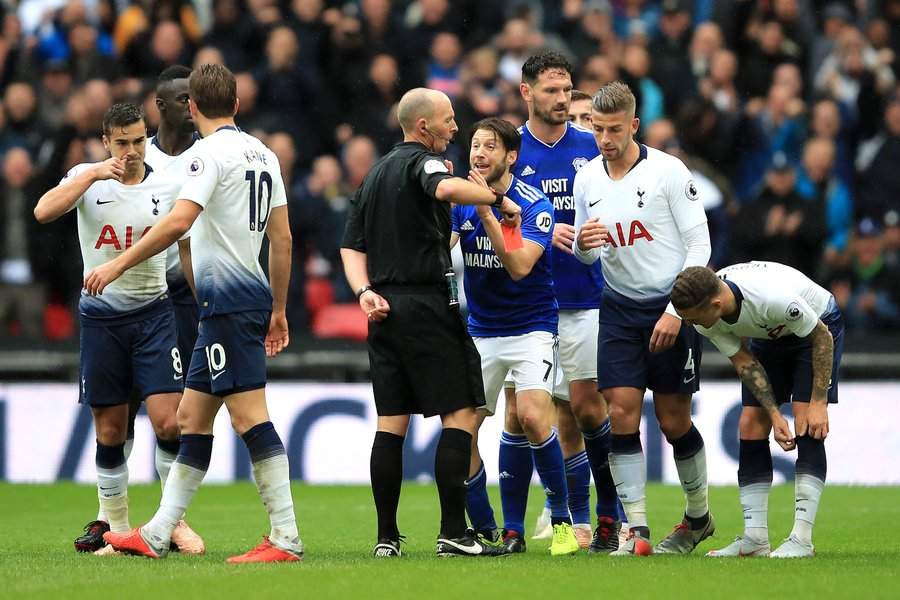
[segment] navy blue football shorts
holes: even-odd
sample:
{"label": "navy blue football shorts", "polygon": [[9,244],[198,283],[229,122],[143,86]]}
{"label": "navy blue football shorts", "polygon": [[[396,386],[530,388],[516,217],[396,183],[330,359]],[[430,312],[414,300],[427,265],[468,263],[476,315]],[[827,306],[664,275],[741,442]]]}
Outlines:
{"label": "navy blue football shorts", "polygon": [[81,316],[80,347],[80,387],[79,402],[94,406],[113,406],[129,403],[133,390],[141,401],[154,394],[181,392],[184,384],[184,369],[178,353],[175,319],[170,302],[159,302],[129,323],[111,318],[107,324],[98,319]]}
{"label": "navy blue football shorts", "polygon": [[617,387],[632,387],[667,394],[692,394],[699,390],[700,371],[702,352],[701,338],[693,327],[682,325],[674,345],[665,351],[656,353],[650,352],[649,345],[655,324],[664,312],[668,302],[668,297],[638,300],[623,296],[608,287],[604,288],[599,314],[597,382],[600,390]]}
{"label": "navy blue football shorts", "polygon": [[197,341],[193,351],[185,387],[205,393],[223,397],[237,393],[263,388],[266,384],[266,356],[264,343],[270,321],[271,311],[248,311],[248,312],[214,315],[200,320]]}
{"label": "navy blue football shorts", "polygon": [[[813,381],[812,362],[812,345],[810,337],[800,338],[794,335],[789,335],[774,340],[766,339],[751,339],[750,349],[763,367],[771,383],[776,401],[779,405],[790,402],[810,402]],[[820,318],[832,334],[833,348],[832,379],[827,394],[828,403],[838,403],[838,393],[839,369],[843,350],[844,336],[844,319],[833,298],[826,311]],[[760,407],[760,405],[749,389],[742,385],[742,406]]]}

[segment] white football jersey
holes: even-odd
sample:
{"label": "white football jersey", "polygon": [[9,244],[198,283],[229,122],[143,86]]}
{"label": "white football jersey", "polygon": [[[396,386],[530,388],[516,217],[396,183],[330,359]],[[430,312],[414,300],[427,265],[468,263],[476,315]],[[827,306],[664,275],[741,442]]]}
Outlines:
{"label": "white football jersey", "polygon": [[271,210],[288,203],[277,157],[262,142],[232,126],[227,126],[196,142],[183,156],[186,179],[176,198],[195,202],[204,209],[190,230],[193,270],[201,317],[251,310],[272,310],[271,291],[258,258]]}
{"label": "white football jersey", "polygon": [[[179,190],[179,183],[148,167],[148,173],[141,183],[128,186],[112,179],[94,182],[76,203],[78,230],[85,275],[92,269],[114,258],[136,243],[147,231],[170,211]],[[133,311],[149,304],[167,293],[165,274],[165,252],[161,252],[125,272],[121,277],[105,288],[102,295],[90,296],[83,290],[79,310],[87,316],[105,317]],[[69,171],[61,183],[94,166],[94,164],[79,164]]]}
{"label": "white football jersey", "polygon": [[[173,156],[165,153],[157,143],[156,135],[146,140],[145,163],[150,165],[157,172],[165,172],[166,176],[178,182],[178,190],[186,178],[186,169],[183,165],[184,158],[187,154],[187,150],[181,154]],[[187,285],[181,265],[178,244],[176,243],[167,249],[166,258],[166,278],[171,289],[182,288]]]}
{"label": "white football jersey", "polygon": [[741,296],[738,300],[739,312],[738,320],[732,324],[720,320],[709,329],[695,324],[696,329],[710,340],[721,352],[730,357],[737,353],[741,346],[741,338],[777,339],[783,335],[809,336],[820,318],[827,310],[833,295],[797,270],[780,263],[756,261],[726,267],[717,272],[719,277],[737,287]]}
{"label": "white football jersey", "polygon": [[677,275],[683,268],[687,253],[682,233],[706,223],[707,219],[690,171],[678,158],[641,144],[641,158],[621,180],[615,181],[609,177],[602,155],[593,159],[577,173],[574,184],[576,232],[590,218],[596,218],[609,229],[609,243],[588,253],[576,248],[576,254],[600,260],[606,285],[628,298],[641,299],[668,295]]}

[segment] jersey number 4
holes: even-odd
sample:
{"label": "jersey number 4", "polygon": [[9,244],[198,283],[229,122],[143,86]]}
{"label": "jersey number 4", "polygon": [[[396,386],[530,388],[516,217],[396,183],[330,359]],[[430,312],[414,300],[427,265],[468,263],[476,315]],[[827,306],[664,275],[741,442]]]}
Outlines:
{"label": "jersey number 4", "polygon": [[258,182],[256,171],[245,171],[245,179],[249,184],[249,227],[251,231],[256,231],[261,232],[265,230],[271,207],[271,200],[273,184],[272,178],[268,172],[264,171],[259,172]]}

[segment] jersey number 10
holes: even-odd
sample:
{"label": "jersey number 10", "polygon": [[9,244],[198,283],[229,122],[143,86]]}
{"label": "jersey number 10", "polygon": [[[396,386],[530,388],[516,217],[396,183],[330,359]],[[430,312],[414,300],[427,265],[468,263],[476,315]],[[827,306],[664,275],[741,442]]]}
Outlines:
{"label": "jersey number 10", "polygon": [[259,178],[257,184],[257,173],[254,171],[245,171],[245,179],[249,184],[249,227],[251,231],[256,231],[260,232],[264,231],[266,226],[271,207],[271,200],[273,184],[272,178],[268,172],[264,171],[259,172]]}

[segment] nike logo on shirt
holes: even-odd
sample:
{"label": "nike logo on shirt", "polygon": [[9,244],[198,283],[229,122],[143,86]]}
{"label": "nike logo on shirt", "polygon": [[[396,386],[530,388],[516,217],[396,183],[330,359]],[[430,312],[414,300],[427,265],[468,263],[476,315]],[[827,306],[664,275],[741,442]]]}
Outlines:
{"label": "nike logo on shirt", "polygon": [[601,198],[598,199],[592,202],[589,202],[589,207],[592,207],[598,203],[603,199]]}
{"label": "nike logo on shirt", "polygon": [[116,201],[114,200],[102,201],[99,199],[97,199],[96,202],[97,205],[102,205],[112,203]]}

